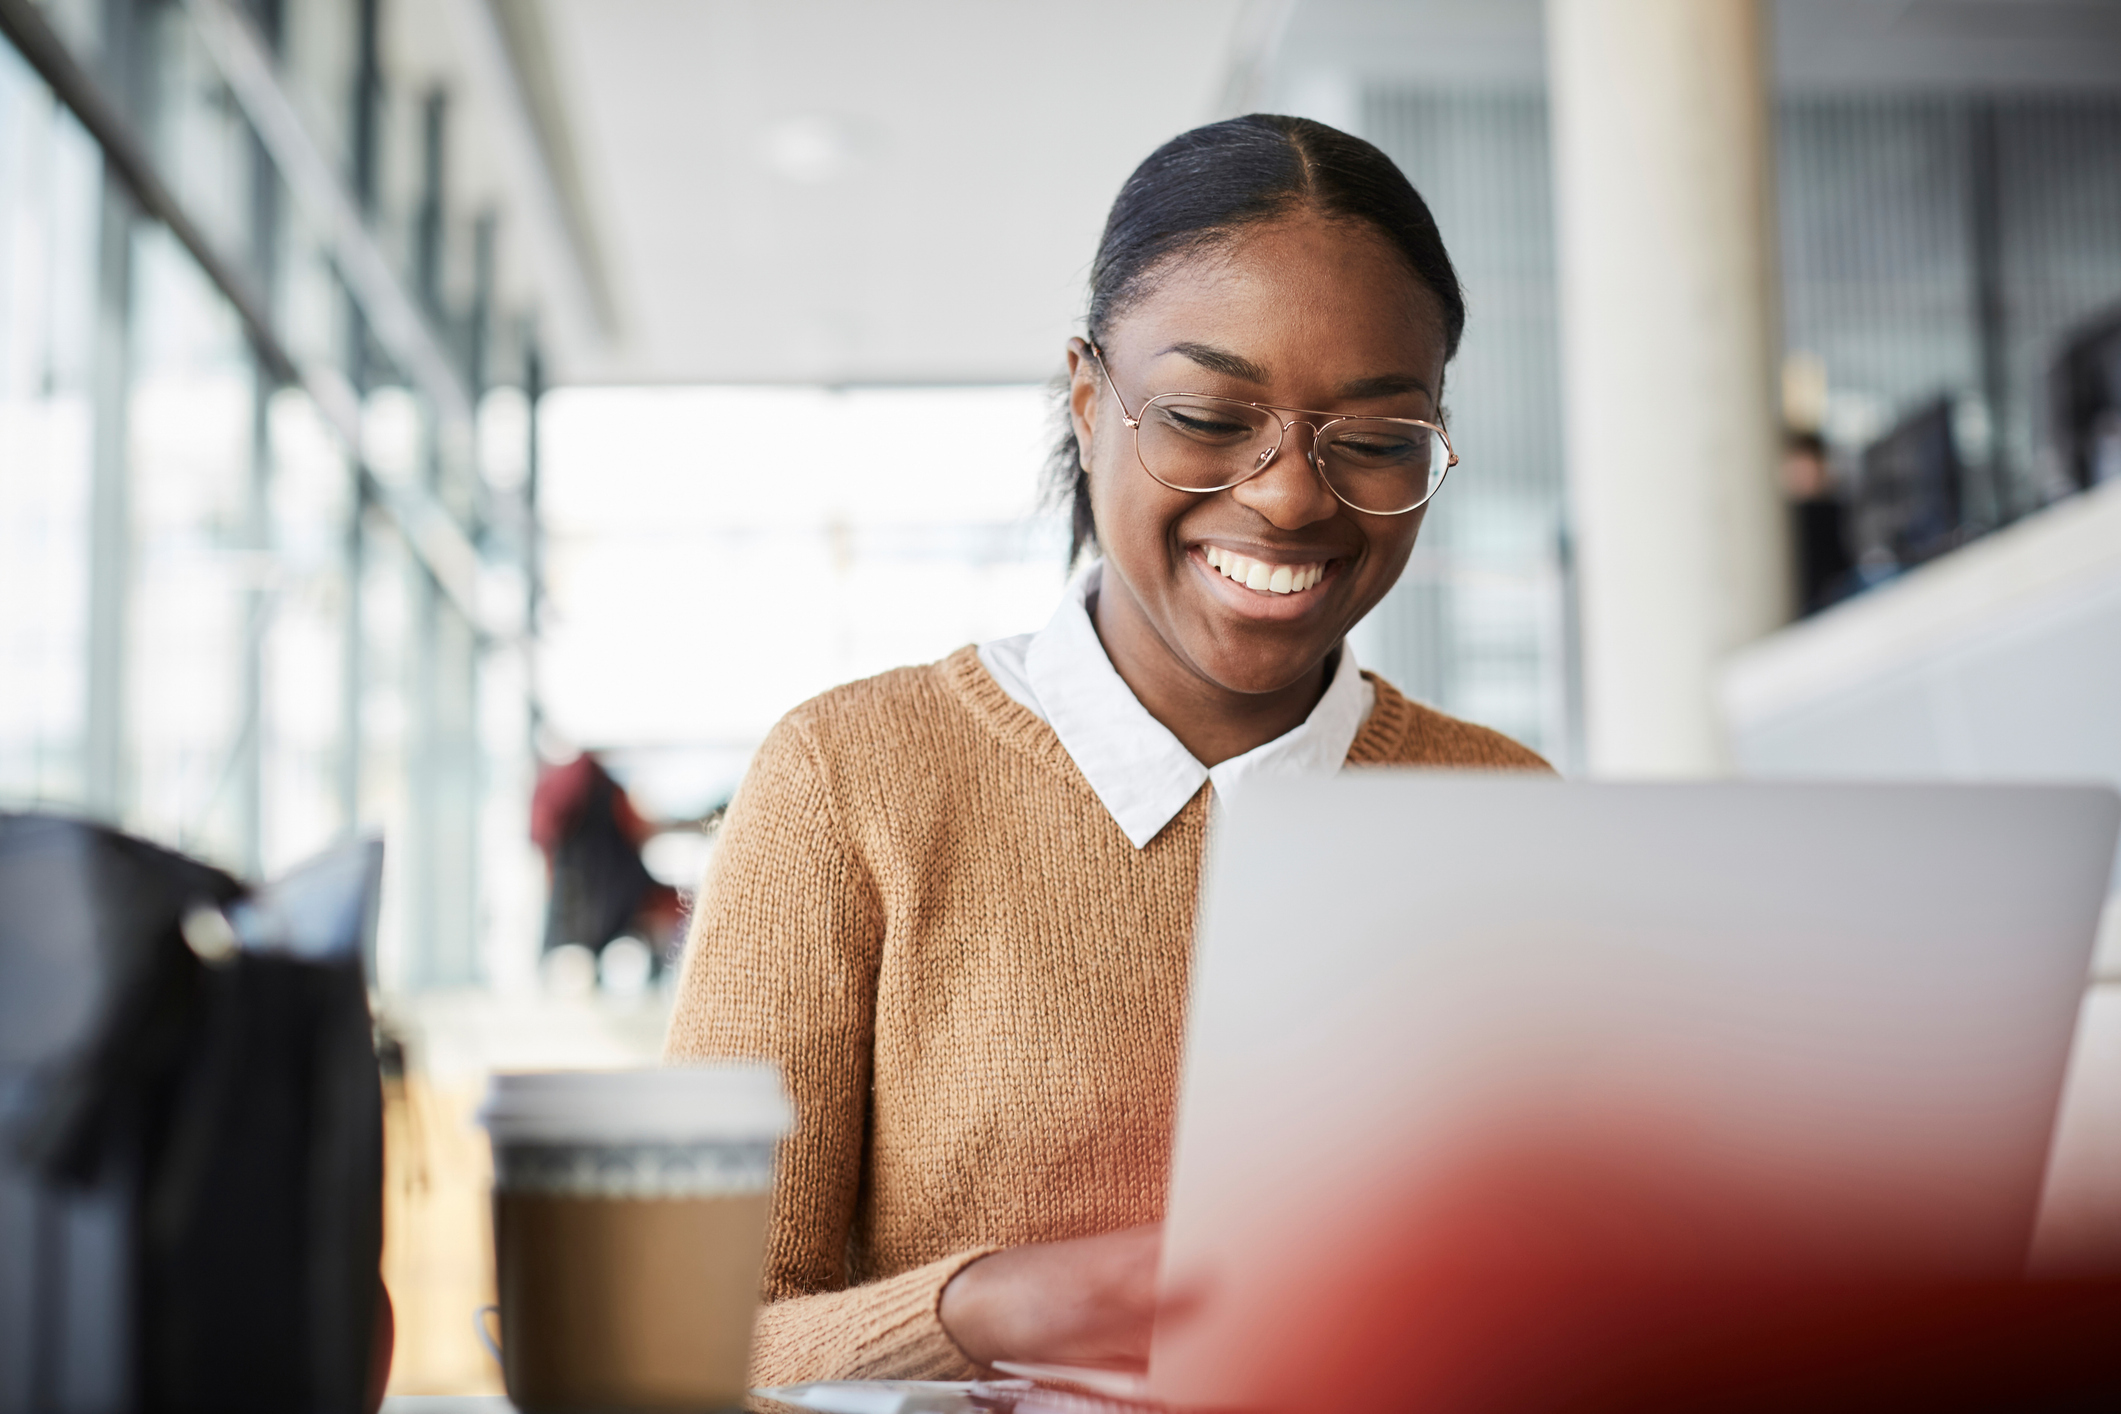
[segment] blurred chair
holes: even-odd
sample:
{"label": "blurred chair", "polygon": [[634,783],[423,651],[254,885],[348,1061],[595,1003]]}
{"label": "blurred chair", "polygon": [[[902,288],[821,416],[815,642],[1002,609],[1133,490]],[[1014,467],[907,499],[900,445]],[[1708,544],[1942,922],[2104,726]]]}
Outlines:
{"label": "blurred chair", "polygon": [[150,1409],[361,1411],[381,1397],[390,1323],[380,1279],[382,1145],[381,1094],[362,964],[380,880],[381,844],[356,841],[255,892],[222,872],[103,827],[45,815],[0,815],[0,1125],[9,1143],[0,1152],[0,1414]]}
{"label": "blurred chair", "polygon": [[1961,492],[1963,469],[1954,438],[1951,401],[1941,396],[1921,405],[1860,454],[1861,473],[1856,500],[1859,538],[1866,552],[1882,552],[1894,565],[1905,568],[1927,561],[1958,545],[1965,538]]}

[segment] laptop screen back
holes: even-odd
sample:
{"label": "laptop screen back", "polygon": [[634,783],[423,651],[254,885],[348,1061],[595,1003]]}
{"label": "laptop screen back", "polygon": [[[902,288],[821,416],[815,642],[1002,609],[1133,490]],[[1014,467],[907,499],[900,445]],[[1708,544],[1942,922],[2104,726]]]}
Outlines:
{"label": "laptop screen back", "polygon": [[1558,1359],[1626,1345],[1607,1324],[1645,1318],[1616,1292],[1699,1293],[1813,1280],[2008,1278],[2023,1270],[2062,1076],[2121,814],[2114,791],[2090,787],[1574,784],[1521,778],[1382,771],[1255,786],[1212,836],[1200,919],[1150,1392],[1169,1403],[1227,1408],[1314,1407],[1431,1387],[1430,1406],[1534,1342]]}

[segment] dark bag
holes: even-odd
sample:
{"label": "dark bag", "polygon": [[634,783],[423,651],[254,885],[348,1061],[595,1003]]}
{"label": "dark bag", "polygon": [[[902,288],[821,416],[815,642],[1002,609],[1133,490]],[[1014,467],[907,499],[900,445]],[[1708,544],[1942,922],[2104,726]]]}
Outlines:
{"label": "dark bag", "polygon": [[381,844],[348,845],[253,893],[222,872],[98,826],[41,815],[0,815],[0,1411],[356,1411],[365,1408],[380,1293],[382,1158],[381,1094],[362,962],[374,924]]}

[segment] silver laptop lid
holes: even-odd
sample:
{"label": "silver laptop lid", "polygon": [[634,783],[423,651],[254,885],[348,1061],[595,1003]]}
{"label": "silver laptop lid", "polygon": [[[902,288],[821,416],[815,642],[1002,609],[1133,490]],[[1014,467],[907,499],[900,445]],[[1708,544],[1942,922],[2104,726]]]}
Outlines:
{"label": "silver laptop lid", "polygon": [[1979,1278],[2022,1271],[2068,1049],[2121,817],[2121,797],[2104,787],[1564,783],[1513,777],[1379,771],[1256,785],[1212,838],[1198,937],[1150,1391],[1173,1404],[1287,1408],[1378,1396],[1359,1372],[1386,1367],[1449,1379],[1519,1313],[1534,1323],[1511,1339],[1572,1339],[1534,1311],[1570,1282],[1743,1280],[1836,1272]]}

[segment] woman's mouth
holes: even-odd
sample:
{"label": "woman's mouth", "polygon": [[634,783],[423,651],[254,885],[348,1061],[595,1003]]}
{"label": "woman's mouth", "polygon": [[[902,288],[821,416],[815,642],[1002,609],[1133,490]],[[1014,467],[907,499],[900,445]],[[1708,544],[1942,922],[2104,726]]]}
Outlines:
{"label": "woman's mouth", "polygon": [[1325,574],[1328,562],[1316,562],[1301,564],[1275,564],[1251,558],[1211,545],[1203,547],[1206,562],[1223,576],[1251,590],[1266,594],[1286,595],[1304,592],[1318,584]]}

